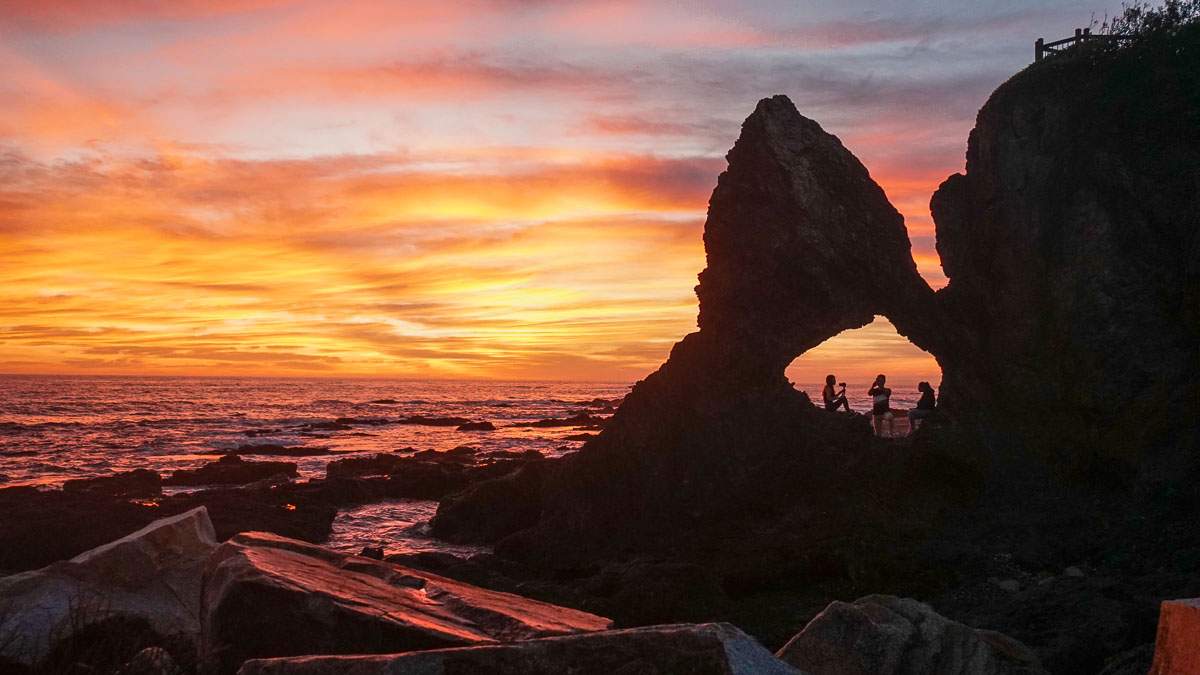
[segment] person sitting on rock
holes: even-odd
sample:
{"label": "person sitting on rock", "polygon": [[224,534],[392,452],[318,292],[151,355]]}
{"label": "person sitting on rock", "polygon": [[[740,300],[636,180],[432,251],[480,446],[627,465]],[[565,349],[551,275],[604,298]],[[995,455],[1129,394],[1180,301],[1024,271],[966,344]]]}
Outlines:
{"label": "person sitting on rock", "polygon": [[918,428],[922,420],[931,416],[934,412],[936,405],[936,400],[934,391],[929,382],[919,382],[918,389],[922,394],[917,404],[916,408],[909,410],[908,416],[910,423],[910,434]]}
{"label": "person sitting on rock", "polygon": [[892,436],[894,432],[894,416],[890,409],[890,401],[891,389],[885,386],[886,378],[885,374],[879,374],[868,392],[873,401],[872,411],[873,423],[876,435],[883,435],[882,427],[885,419],[888,427],[888,437]]}
{"label": "person sitting on rock", "polygon": [[840,383],[841,390],[835,392],[836,377],[831,374],[826,376],[826,382],[822,394],[826,411],[834,411],[843,406],[846,412],[851,412],[846,396],[846,390],[845,383]]}

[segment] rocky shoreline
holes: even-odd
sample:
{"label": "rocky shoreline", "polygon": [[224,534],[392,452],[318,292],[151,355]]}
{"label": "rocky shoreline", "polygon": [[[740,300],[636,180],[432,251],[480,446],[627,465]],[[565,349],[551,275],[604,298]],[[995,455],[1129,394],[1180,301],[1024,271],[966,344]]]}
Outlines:
{"label": "rocky shoreline", "polygon": [[[1135,674],[1185,672],[1200,660],[1190,636],[1200,630],[1200,591],[1200,528],[1200,430],[1196,414],[1200,349],[1200,105],[1200,27],[1193,25],[1167,40],[1037,63],[999,88],[981,111],[969,141],[966,172],[948,178],[931,203],[949,286],[934,293],[917,274],[903,220],[851,151],[781,96],[763,100],[747,120],[709,203],[698,328],[605,419],[587,411],[530,424],[595,432],[578,452],[551,459],[536,452],[483,456],[470,448],[330,458],[325,478],[296,481],[294,462],[247,460],[262,444],[166,477],[145,470],[67,484],[62,490],[0,489],[0,615],[0,665],[18,672],[64,672],[90,660],[92,672],[181,672],[131,669],[169,658],[182,672],[253,673],[630,672],[980,673]],[[797,355],[880,314],[939,360],[944,374],[938,413],[907,439],[875,438],[866,419],[822,411],[787,383],[782,371]],[[367,550],[355,557],[320,547],[339,508],[402,496],[440,501],[432,532],[448,540],[495,547],[473,558]],[[394,422],[488,432],[481,420],[413,416]],[[204,490],[163,496],[162,485],[208,485]]]}

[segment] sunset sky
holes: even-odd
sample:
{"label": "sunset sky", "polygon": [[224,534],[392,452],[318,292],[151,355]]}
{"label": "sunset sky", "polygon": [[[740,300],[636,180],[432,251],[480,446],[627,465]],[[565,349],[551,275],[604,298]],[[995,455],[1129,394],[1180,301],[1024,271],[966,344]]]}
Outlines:
{"label": "sunset sky", "polygon": [[[1120,6],[1115,2],[866,2],[855,0],[720,2],[559,2],[527,0],[412,2],[208,0],[0,1],[0,373],[287,375],[636,380],[658,367],[675,341],[695,328],[695,275],[705,266],[701,237],[708,197],[743,120],[760,98],[782,92],[859,156],[906,219],[920,271],[935,288],[945,283],[934,248],[928,198],[944,177],[963,168],[967,133],[989,92],[1031,61],[1035,38],[1059,39]],[[855,381],[882,371],[902,379],[937,378],[936,364],[881,321],[818,347],[788,372],[798,381],[818,380],[827,369]]]}

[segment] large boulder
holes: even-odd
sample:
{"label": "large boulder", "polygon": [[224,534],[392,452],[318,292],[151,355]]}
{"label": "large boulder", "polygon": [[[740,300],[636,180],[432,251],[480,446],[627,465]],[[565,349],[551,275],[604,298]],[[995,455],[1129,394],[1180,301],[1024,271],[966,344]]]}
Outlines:
{"label": "large boulder", "polygon": [[193,639],[199,635],[202,574],[217,544],[206,510],[202,507],[151,524],[123,538],[42,569],[0,578],[0,657],[16,663],[37,664],[56,643],[93,624],[116,619],[145,620],[154,631],[162,636],[179,635]]}
{"label": "large boulder", "polygon": [[778,657],[794,666],[824,675],[1046,675],[1035,655],[1022,644],[999,633],[974,629],[942,617],[926,605],[915,600],[873,594],[851,603],[833,602],[779,651]]}
{"label": "large boulder", "polygon": [[611,627],[610,619],[480,588],[429,573],[374,560],[347,555],[302,542],[264,533],[245,533],[232,538],[213,555],[206,577],[203,620],[207,649],[218,672],[233,672],[245,659],[313,654],[379,653],[475,645],[600,630]]}
{"label": "large boulder", "polygon": [[973,405],[1004,415],[1020,411],[1015,420],[1062,428],[1066,420],[1133,431],[1136,437],[1117,440],[1134,448],[1146,447],[1165,424],[1176,430],[1180,416],[1191,420],[1200,396],[1193,384],[1200,370],[1200,259],[1194,253],[1200,245],[1200,84],[1200,24],[1194,24],[1165,44],[1149,39],[1110,55],[1047,60],[1033,65],[998,88],[980,110],[967,144],[966,172],[948,177],[929,204],[936,225],[937,247],[949,284],[938,293],[939,305],[971,330],[972,340],[949,350],[951,358],[969,350],[975,359],[958,358],[944,371],[943,396],[956,396],[963,387],[982,395]]}
{"label": "large boulder", "polygon": [[456,673],[487,673],[491,675],[608,675],[612,673],[715,675],[804,675],[800,671],[778,660],[759,644],[732,625],[731,624],[670,625],[523,641],[510,644],[387,655],[355,656],[323,656],[249,661],[239,670],[240,675],[330,675],[334,673],[360,675],[450,675]]}
{"label": "large boulder", "polygon": [[1183,599],[1162,603],[1154,654],[1150,675],[1200,675],[1200,599]]}

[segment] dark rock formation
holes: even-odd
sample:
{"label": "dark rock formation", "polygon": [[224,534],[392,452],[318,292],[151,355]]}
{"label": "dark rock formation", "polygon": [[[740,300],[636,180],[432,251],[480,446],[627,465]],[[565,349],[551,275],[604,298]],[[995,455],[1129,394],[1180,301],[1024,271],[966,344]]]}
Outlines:
{"label": "dark rock formation", "polygon": [[495,425],[489,421],[480,421],[478,422],[469,422],[462,424],[457,427],[457,431],[492,431],[496,430]]}
{"label": "dark rock formation", "polygon": [[517,642],[511,644],[387,655],[355,656],[320,656],[248,661],[240,671],[241,675],[322,675],[353,672],[358,675],[449,675],[459,673],[487,673],[491,675],[516,675],[564,673],[575,675],[609,675],[615,673],[683,673],[698,675],[805,675],[775,658],[750,637],[730,624],[688,625],[684,624],[595,633]]}
{"label": "dark rock formation", "polygon": [[228,455],[194,470],[182,469],[174,471],[171,476],[163,481],[163,485],[174,486],[218,485],[234,485],[250,483],[280,474],[294,478],[298,476],[296,463],[290,462],[256,462],[245,460],[237,455]]}
{"label": "dark rock formation", "polygon": [[[867,426],[818,413],[787,381],[783,371],[795,357],[841,331],[865,325],[883,313],[920,345],[936,353],[947,342],[966,339],[937,310],[933,292],[917,273],[902,219],[859,161],[835,138],[798,113],[786,96],[763,100],[746,122],[711,199],[704,237],[709,266],[700,274],[700,330],[676,344],[667,363],[633,388],[602,433],[578,453],[539,471],[540,495],[531,489],[532,480],[506,479],[506,485],[480,485],[441,506],[434,530],[449,537],[469,533],[492,540],[531,526],[529,530],[500,547],[507,556],[571,565],[633,547],[641,552],[692,546],[693,524],[717,527],[741,520],[758,508],[788,508],[809,481],[824,494],[839,479],[871,481],[869,476],[848,476],[844,466],[870,446]],[[826,432],[858,446],[853,449],[827,447]]]}
{"label": "dark rock formation", "polygon": [[381,475],[387,475],[404,463],[404,459],[394,454],[378,453],[372,457],[351,457],[330,462],[326,468],[326,476],[331,477]]}
{"label": "dark rock formation", "polygon": [[45,568],[0,578],[0,607],[4,609],[0,630],[0,660],[36,666],[46,659],[56,642],[69,640],[73,633],[86,631],[92,624],[119,618],[133,618],[145,622],[160,635],[181,634],[193,642],[199,635],[201,575],[216,544],[212,527],[203,507],[169,518],[161,519],[125,537],[83,553],[69,561],[56,563]]}
{"label": "dark rock formation", "polygon": [[940,616],[928,606],[914,600],[887,596],[867,596],[851,603],[833,602],[779,651],[778,657],[797,668],[824,675],[984,675],[1047,675],[1034,654],[1021,643],[996,632],[976,630]]}
{"label": "dark rock formation", "polygon": [[[934,294],[917,275],[900,217],[853,155],[781,97],[762,101],[745,124],[712,197],[704,236],[709,265],[701,275],[699,329],[675,345],[667,362],[633,388],[602,433],[573,455],[459,493],[443,502],[433,528],[442,535],[496,542],[497,555],[570,578],[583,579],[603,565],[638,556],[697,562],[714,571],[735,602],[768,588],[859,597],[864,585],[931,599],[947,617],[1003,630],[1029,645],[1053,673],[1096,673],[1109,656],[1139,650],[1149,639],[1144,607],[1151,599],[1194,596],[1195,563],[1177,553],[1190,541],[1200,496],[1200,389],[1194,386],[1200,361],[1200,33],[1195,24],[1165,45],[1134,45],[1096,58],[1053,60],[1033,66],[1001,87],[983,108],[969,144],[967,172],[946,181],[931,203],[949,287]],[[841,331],[862,325],[883,314],[911,341],[936,356],[944,371],[941,402],[953,427],[925,429],[904,444],[874,440],[865,422],[819,411],[787,384],[782,371],[795,356]],[[1025,570],[1012,592],[985,583],[1001,560]],[[1097,576],[1039,584],[1037,576],[1085,561]]]}
{"label": "dark rock formation", "polygon": [[945,370],[944,396],[969,383],[987,383],[981,403],[1042,429],[1078,423],[1121,433],[1121,443],[1139,446],[1162,441],[1164,425],[1176,425],[1181,412],[1194,421],[1200,390],[1193,386],[1200,368],[1200,150],[1199,26],[1193,25],[1169,45],[1142,44],[1103,58],[1053,59],[1030,67],[997,89],[980,111],[968,143],[966,172],[946,179],[931,201],[939,251],[950,285],[938,293],[939,303],[970,331],[975,358]]}
{"label": "dark rock formation", "polygon": [[87,492],[112,496],[136,498],[150,498],[159,496],[161,492],[162,478],[157,472],[146,469],[136,469],[103,477],[67,480],[62,487],[65,492]]}
{"label": "dark rock formation", "polygon": [[161,515],[156,507],[132,503],[125,499],[86,492],[40,491],[33,487],[21,486],[0,489],[0,570],[19,571],[39,568],[59,560],[64,560],[119,538],[146,525]]}
{"label": "dark rock formation", "polygon": [[477,588],[435,575],[364,558],[356,557],[263,533],[245,533],[225,543],[212,557],[205,584],[203,624],[208,648],[219,672],[233,673],[245,659],[318,653],[331,654],[396,652],[495,643],[607,629],[612,624],[608,619],[511,595]]}

